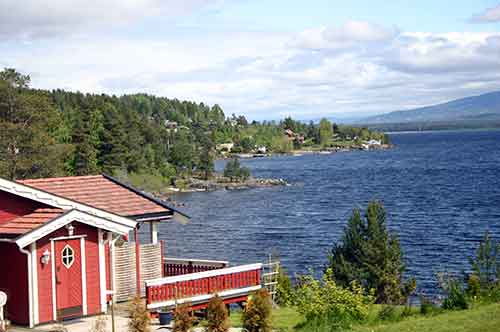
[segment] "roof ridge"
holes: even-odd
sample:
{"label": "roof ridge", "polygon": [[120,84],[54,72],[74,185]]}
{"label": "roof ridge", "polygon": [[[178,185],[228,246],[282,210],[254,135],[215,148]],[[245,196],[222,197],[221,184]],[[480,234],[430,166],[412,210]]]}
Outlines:
{"label": "roof ridge", "polygon": [[83,179],[100,178],[105,177],[101,174],[97,175],[91,175],[71,176],[58,177],[44,178],[24,179],[20,180],[16,180],[16,182],[21,183],[35,183],[44,182],[61,181],[77,179]]}

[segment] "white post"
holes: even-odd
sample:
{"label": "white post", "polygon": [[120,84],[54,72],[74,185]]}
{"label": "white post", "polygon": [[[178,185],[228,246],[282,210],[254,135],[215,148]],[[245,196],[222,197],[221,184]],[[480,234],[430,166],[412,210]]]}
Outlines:
{"label": "white post", "polygon": [[3,308],[7,301],[7,296],[5,292],[0,291],[0,331],[6,331],[6,324],[4,319],[4,315]]}
{"label": "white post", "polygon": [[157,244],[158,242],[158,222],[151,222],[150,225],[151,239],[151,243],[153,244]]}

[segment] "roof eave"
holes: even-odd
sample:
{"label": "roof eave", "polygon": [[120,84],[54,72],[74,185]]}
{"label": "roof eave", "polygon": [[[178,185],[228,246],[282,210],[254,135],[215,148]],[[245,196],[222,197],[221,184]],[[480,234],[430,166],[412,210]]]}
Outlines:
{"label": "roof eave", "polygon": [[131,186],[115,178],[110,175],[103,173],[102,176],[111,181],[135,193],[136,194],[141,196],[165,208],[174,212],[174,214],[176,213],[183,216],[185,218],[190,219],[190,216],[183,212],[175,208],[163,201],[151,195]]}

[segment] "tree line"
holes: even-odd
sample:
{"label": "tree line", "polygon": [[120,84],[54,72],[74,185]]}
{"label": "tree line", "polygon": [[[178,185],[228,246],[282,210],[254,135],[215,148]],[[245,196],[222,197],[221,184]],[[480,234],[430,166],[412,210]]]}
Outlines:
{"label": "tree line", "polygon": [[[247,152],[259,147],[264,147],[271,152],[286,152],[306,144],[329,145],[332,137],[368,139],[375,138],[386,140],[385,135],[362,128],[339,126],[325,119],[319,124],[296,121],[289,117],[281,121],[249,122],[244,116],[226,115],[220,106],[142,94],[125,95],[87,94],[56,89],[50,91],[30,88],[30,76],[21,74],[14,69],[4,69],[0,74],[0,176],[12,179],[105,173],[147,174],[169,179],[176,176],[197,173],[209,178],[214,168],[213,163],[217,155],[216,146],[223,143],[233,143],[235,152]],[[302,141],[290,139],[283,134],[288,129],[305,139]]]}

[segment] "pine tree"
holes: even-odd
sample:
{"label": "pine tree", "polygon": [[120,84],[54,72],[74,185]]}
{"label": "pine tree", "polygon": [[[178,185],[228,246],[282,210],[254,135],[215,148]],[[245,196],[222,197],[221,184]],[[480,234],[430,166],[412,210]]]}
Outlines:
{"label": "pine tree", "polygon": [[124,168],[126,162],[127,156],[126,137],[127,139],[123,118],[112,104],[107,103],[104,108],[103,113],[103,128],[100,141],[101,141],[99,152],[99,165],[105,173],[113,174],[118,170]]}
{"label": "pine tree", "polygon": [[73,171],[74,175],[87,175],[96,174],[99,172],[97,156],[98,154],[98,150],[96,144],[97,143],[92,128],[92,110],[88,107],[84,107],[77,112],[72,134],[72,142],[75,146],[75,149],[73,161]]}
{"label": "pine tree", "polygon": [[40,177],[61,175],[64,171],[64,162],[69,152],[69,145],[58,143],[55,138],[56,134],[62,122],[58,113],[48,97],[46,92],[29,89],[30,80],[29,76],[20,74],[13,69],[6,69],[0,72],[0,176],[14,179],[32,177]]}
{"label": "pine tree", "polygon": [[380,202],[370,202],[363,218],[358,208],[354,211],[344,232],[341,244],[334,247],[329,258],[329,266],[332,270],[335,281],[339,284],[347,287],[352,281],[356,280],[367,289],[373,289],[376,293],[376,302],[397,304],[404,303],[409,295],[415,288],[415,281],[411,280],[406,283],[402,280],[405,267],[402,258],[402,253],[398,238],[394,235],[389,234],[386,224],[386,211]]}

